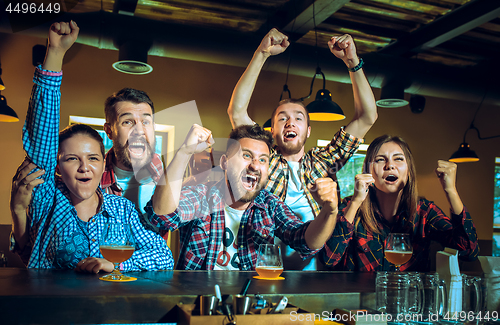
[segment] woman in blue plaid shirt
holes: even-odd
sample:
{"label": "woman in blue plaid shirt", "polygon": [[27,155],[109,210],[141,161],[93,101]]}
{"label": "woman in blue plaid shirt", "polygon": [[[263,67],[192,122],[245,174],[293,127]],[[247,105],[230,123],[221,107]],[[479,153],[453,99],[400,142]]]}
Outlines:
{"label": "woman in blue plaid shirt", "polygon": [[[34,84],[29,107],[23,131],[23,145],[28,157],[33,162],[26,161],[21,165],[14,179],[11,207],[13,214],[13,233],[11,237],[12,249],[18,252],[28,268],[41,268],[74,269],[80,272],[110,272],[114,269],[113,263],[103,258],[99,250],[99,241],[106,223],[110,222],[130,224],[136,243],[136,249],[132,257],[119,265],[122,271],[173,269],[173,260],[171,252],[166,243],[160,236],[144,228],[140,222],[137,210],[132,202],[124,198],[102,192],[99,185],[104,168],[104,148],[102,139],[97,132],[88,126],[80,124],[71,125],[58,133],[59,126],[60,88],[62,77],[61,67],[64,55],[76,40],[79,30],[75,22],[69,23],[54,23],[50,29],[47,53],[43,66],[35,71]],[[43,169],[30,174],[37,166]],[[31,203],[26,214],[26,204]]]}
{"label": "woman in blue plaid shirt", "polygon": [[416,182],[416,171],[413,157],[407,143],[402,138],[385,135],[374,140],[368,148],[363,168],[364,174],[356,175],[355,194],[340,206],[337,224],[332,236],[327,242],[320,255],[326,265],[337,270],[368,271],[394,270],[394,265],[387,261],[384,255],[384,242],[389,233],[409,233],[414,253],[410,260],[401,266],[400,271],[417,271],[426,272],[430,271],[430,258],[429,254],[431,241],[436,241],[444,246],[459,250],[459,257],[464,260],[476,260],[479,251],[475,227],[468,211],[463,204],[456,188],[456,163],[440,160],[436,169],[436,174],[450,205],[451,216],[449,217],[434,203],[418,196]]}

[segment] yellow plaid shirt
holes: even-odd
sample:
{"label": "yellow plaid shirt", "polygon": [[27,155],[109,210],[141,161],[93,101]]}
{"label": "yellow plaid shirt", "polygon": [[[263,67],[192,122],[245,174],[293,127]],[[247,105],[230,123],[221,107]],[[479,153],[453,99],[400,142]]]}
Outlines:
{"label": "yellow plaid shirt", "polygon": [[[317,178],[331,177],[336,182],[336,172],[342,168],[355,152],[363,140],[355,137],[345,132],[343,126],[334,136],[331,142],[325,148],[315,147],[309,150],[300,161],[300,170],[301,182],[307,197],[316,217],[319,213],[321,208],[314,198],[306,186],[314,183]],[[276,195],[283,201],[285,201],[289,177],[289,167],[287,162],[283,157],[278,148],[275,145],[271,150],[271,155],[269,171],[269,180],[266,187],[267,190]]]}

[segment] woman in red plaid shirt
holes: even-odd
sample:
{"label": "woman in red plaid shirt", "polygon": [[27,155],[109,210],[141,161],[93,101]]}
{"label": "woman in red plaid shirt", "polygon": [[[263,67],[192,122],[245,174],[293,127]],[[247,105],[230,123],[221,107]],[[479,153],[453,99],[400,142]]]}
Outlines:
{"label": "woman in red plaid shirt", "polygon": [[319,255],[325,265],[337,270],[369,271],[394,270],[395,266],[386,260],[384,254],[384,242],[389,233],[409,233],[413,249],[412,259],[401,266],[401,271],[429,271],[430,267],[429,253],[431,241],[437,241],[443,246],[458,249],[460,258],[466,260],[476,260],[479,251],[475,227],[469,214],[462,202],[455,186],[457,167],[455,163],[439,160],[436,173],[450,205],[451,217],[446,216],[441,209],[432,202],[418,196],[414,160],[408,145],[401,137],[385,135],[374,140],[368,148],[363,167],[364,174],[356,175],[355,195],[346,199],[339,208],[338,220],[333,234]]}

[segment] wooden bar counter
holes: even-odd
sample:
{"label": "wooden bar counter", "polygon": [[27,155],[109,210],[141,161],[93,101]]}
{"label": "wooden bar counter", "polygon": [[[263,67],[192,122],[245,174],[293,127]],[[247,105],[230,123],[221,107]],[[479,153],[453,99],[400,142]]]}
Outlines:
{"label": "wooden bar counter", "polygon": [[180,271],[130,272],[126,274],[139,278],[135,282],[117,283],[98,280],[100,275],[77,273],[73,271],[39,270],[16,268],[0,268],[0,324],[80,324],[119,323],[154,323],[166,321],[166,315],[177,303],[194,304],[198,295],[214,295],[214,285],[219,284],[223,296],[238,294],[247,279],[251,278],[252,282],[248,290],[248,295],[259,293],[269,300],[277,301],[283,295],[288,297],[290,303],[310,312],[320,314],[324,311],[331,311],[335,308],[359,308],[364,295],[373,296],[375,291],[375,274],[343,272],[318,272],[286,271],[281,275],[286,279],[271,281],[252,279],[257,273],[249,271]]}

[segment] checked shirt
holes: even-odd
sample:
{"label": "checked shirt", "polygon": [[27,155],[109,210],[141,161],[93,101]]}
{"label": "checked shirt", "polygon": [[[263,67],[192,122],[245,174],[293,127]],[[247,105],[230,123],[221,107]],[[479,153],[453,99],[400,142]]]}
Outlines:
{"label": "checked shirt", "polygon": [[[224,238],[225,221],[224,210],[224,196],[225,178],[218,182],[211,182],[195,186],[183,187],[178,208],[172,213],[166,216],[154,214],[150,201],[146,210],[150,215],[150,220],[153,225],[162,229],[174,230],[179,228],[181,245],[179,259],[177,268],[187,270],[213,269]],[[274,236],[279,238],[298,252],[302,258],[306,258],[318,252],[307,247],[304,236],[309,223],[302,223],[288,207],[274,195],[265,190],[261,190],[245,211],[242,217],[237,236],[239,264],[240,270],[254,270],[256,266],[258,245],[263,244],[274,244]]]}
{"label": "checked shirt", "polygon": [[[335,173],[341,169],[352,156],[363,141],[345,132],[343,126],[334,136],[331,142],[325,148],[315,147],[309,150],[300,161],[300,167],[301,183],[315,216],[319,214],[321,207],[314,199],[307,186],[313,184],[317,178],[322,178],[331,177],[336,181]],[[271,150],[271,154],[269,170],[269,180],[266,186],[266,189],[277,196],[284,202],[286,198],[286,192],[290,175],[289,165],[280,152],[278,147],[274,146]]]}
{"label": "checked shirt", "polygon": [[99,212],[87,222],[83,222],[77,215],[77,211],[71,202],[68,189],[59,177],[55,176],[57,160],[60,112],[60,88],[63,72],[53,72],[36,68],[33,88],[23,133],[23,145],[26,152],[35,165],[45,170],[44,183],[35,187],[28,213],[28,242],[23,251],[18,252],[29,268],[74,269],[79,261],[88,257],[102,258],[99,248],[99,242],[106,222],[130,223],[136,243],[136,250],[130,259],[122,263],[121,267],[124,271],[173,269],[173,260],[171,252],[166,243],[160,236],[143,228],[140,222],[138,214],[133,203],[124,198],[103,193],[99,187],[97,190],[102,202]]}
{"label": "checked shirt", "polygon": [[376,215],[379,223],[383,226],[382,234],[368,233],[360,221],[355,232],[354,225],[344,218],[348,200],[343,202],[343,207],[339,207],[339,217],[334,232],[320,253],[320,257],[326,265],[336,270],[363,271],[367,272],[380,271],[393,271],[395,266],[386,260],[384,254],[384,244],[388,233],[409,233],[413,249],[413,254],[410,260],[401,266],[401,271],[415,271],[426,272],[430,271],[430,260],[429,253],[431,241],[437,241],[443,246],[459,250],[459,257],[464,260],[475,260],[479,252],[476,230],[468,211],[465,207],[460,215],[451,214],[451,218],[445,215],[443,211],[432,202],[424,199],[419,199],[415,218],[413,222],[409,222],[408,213],[404,211],[396,215],[394,225],[389,225],[380,215]]}

